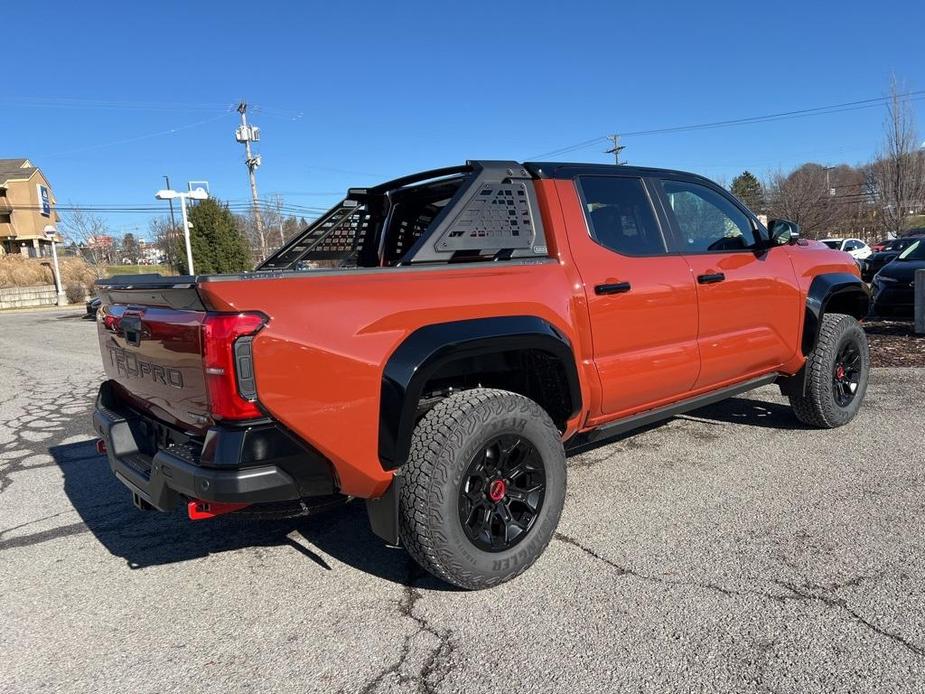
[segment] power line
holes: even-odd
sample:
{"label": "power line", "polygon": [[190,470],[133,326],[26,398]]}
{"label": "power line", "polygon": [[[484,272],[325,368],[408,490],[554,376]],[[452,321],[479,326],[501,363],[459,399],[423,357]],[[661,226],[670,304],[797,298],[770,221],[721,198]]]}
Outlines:
{"label": "power line", "polygon": [[90,151],[115,146],[132,143],[143,140],[170,134],[174,134],[181,131],[193,128],[225,118],[229,112],[225,112],[216,116],[188,124],[143,135],[128,138],[107,143],[103,143],[49,154],[39,155],[33,158],[34,160],[45,159]]}
{"label": "power line", "polygon": [[233,106],[228,103],[190,103],[155,101],[110,100],[60,97],[46,97],[2,96],[0,100],[0,104],[24,107],[70,109],[105,110],[169,111],[176,112],[229,110]]}
{"label": "power line", "polygon": [[[634,137],[661,134],[677,133],[708,129],[712,129],[806,117],[817,115],[826,115],[875,107],[887,103],[893,96],[882,96],[872,98],[830,105],[734,119],[626,132],[619,133],[619,137]],[[528,161],[545,157],[556,156],[592,146],[609,138],[602,136],[593,138],[557,149],[528,157]],[[916,90],[899,94],[899,98],[907,98],[911,101],[918,101],[925,97],[925,90]]]}
{"label": "power line", "polygon": [[[621,133],[625,137],[681,132],[771,121],[778,120],[783,120],[812,115],[825,115],[879,106],[885,103],[893,97],[887,96],[873,98],[839,104],[743,118],[682,126],[636,131]],[[917,100],[925,96],[925,90],[919,90],[897,95],[901,97],[912,97]]]}

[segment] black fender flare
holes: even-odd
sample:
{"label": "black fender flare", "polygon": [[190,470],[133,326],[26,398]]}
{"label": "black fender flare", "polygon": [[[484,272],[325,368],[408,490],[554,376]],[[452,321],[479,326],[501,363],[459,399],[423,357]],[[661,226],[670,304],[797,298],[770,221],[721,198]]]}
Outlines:
{"label": "black fender flare", "polygon": [[858,276],[846,272],[820,274],[813,278],[807,293],[802,341],[803,354],[808,355],[816,345],[821,325],[822,317],[828,309],[832,301],[837,299],[842,306],[851,309],[845,312],[859,319],[867,315],[869,309],[870,295],[867,286]]}
{"label": "black fender flare", "polygon": [[[813,278],[806,296],[805,316],[801,344],[802,354],[807,357],[817,344],[823,315],[828,311],[833,300],[838,302],[840,310],[860,319],[868,314],[870,300],[869,291],[865,283],[858,277],[850,273],[822,273]],[[777,382],[783,395],[804,395],[806,387],[805,365],[793,376],[782,378]]]}
{"label": "black fender flare", "polygon": [[380,400],[378,454],[384,469],[396,469],[407,459],[419,401],[429,379],[443,366],[461,358],[501,352],[524,350],[539,350],[550,354],[562,363],[568,384],[573,416],[581,410],[581,392],[577,366],[571,344],[567,338],[549,322],[536,316],[519,315],[473,319],[426,325],[415,330],[396,348],[386,363],[382,377]]}

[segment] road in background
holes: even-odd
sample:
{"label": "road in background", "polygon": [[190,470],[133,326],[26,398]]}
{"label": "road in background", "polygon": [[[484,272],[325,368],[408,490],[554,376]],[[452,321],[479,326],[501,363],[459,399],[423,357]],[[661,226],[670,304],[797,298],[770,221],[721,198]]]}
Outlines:
{"label": "road in background", "polygon": [[925,680],[925,471],[922,446],[925,369],[877,369],[859,418],[845,429],[823,432],[802,429],[773,386],[682,417],[569,460],[569,494],[558,534],[543,557],[523,577],[490,591],[459,592],[421,573],[400,549],[387,548],[371,535],[361,503],[316,518],[253,523],[230,517],[192,524],[181,514],[140,513],[94,449],[89,410],[102,372],[94,325],[73,312],[0,315],[0,691],[252,692],[675,691],[745,692],[920,691]]}

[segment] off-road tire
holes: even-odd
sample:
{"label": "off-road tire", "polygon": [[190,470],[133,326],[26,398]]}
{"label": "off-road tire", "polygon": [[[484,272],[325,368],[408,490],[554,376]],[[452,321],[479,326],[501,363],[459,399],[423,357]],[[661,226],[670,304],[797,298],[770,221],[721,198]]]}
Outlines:
{"label": "off-road tire", "polygon": [[[806,385],[804,395],[790,395],[790,403],[795,414],[802,423],[819,428],[834,428],[842,426],[851,421],[857,413],[866,392],[870,368],[869,348],[865,332],[855,318],[844,314],[830,313],[823,316],[816,346],[807,357],[805,368]],[[847,406],[841,406],[836,400],[833,390],[833,374],[836,368],[836,358],[849,341],[854,341],[860,353],[859,380],[856,392]]]}
{"label": "off-road tire", "polygon": [[[557,527],[565,497],[566,479],[565,455],[559,432],[546,412],[532,400],[508,391],[480,388],[453,394],[438,403],[418,423],[413,433],[409,458],[401,469],[400,532],[403,545],[420,566],[438,578],[463,589],[483,589],[508,581],[530,567],[546,548]],[[467,536],[460,518],[459,498],[465,475],[476,455],[496,437],[512,434],[532,444],[541,459],[545,474],[545,490],[543,500],[531,527],[517,544],[500,551],[487,551],[476,546]]]}

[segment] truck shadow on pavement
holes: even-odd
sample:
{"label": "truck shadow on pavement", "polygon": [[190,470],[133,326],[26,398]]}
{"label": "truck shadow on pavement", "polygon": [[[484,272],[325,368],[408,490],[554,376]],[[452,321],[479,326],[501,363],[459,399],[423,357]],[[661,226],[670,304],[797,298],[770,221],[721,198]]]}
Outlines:
{"label": "truck shadow on pavement", "polygon": [[782,430],[808,430],[812,428],[798,421],[790,405],[743,397],[734,397],[679,416],[678,418],[695,420],[703,423],[716,424],[738,424]]}
{"label": "truck shadow on pavement", "polygon": [[181,508],[172,513],[142,512],[133,506],[129,492],[113,475],[105,458],[96,452],[94,439],[86,441],[51,447],[49,452],[63,472],[65,492],[83,522],[58,529],[57,536],[89,531],[113,555],[123,558],[130,569],[138,569],[201,558],[216,553],[246,549],[289,546],[303,555],[321,572],[333,571],[325,556],[386,580],[405,585],[412,581],[417,585],[437,589],[453,589],[441,582],[422,577],[409,566],[410,559],[404,550],[387,546],[370,531],[364,504],[355,502],[312,516],[282,520],[263,520],[231,515],[191,523]]}
{"label": "truck shadow on pavement", "polygon": [[[387,546],[370,531],[364,503],[355,502],[312,516],[282,520],[263,520],[232,515],[196,522],[189,521],[181,508],[172,513],[142,512],[133,506],[129,492],[113,475],[105,458],[96,452],[94,438],[80,442],[53,446],[48,451],[63,473],[65,493],[82,521],[48,531],[10,540],[15,544],[30,544],[89,531],[113,555],[124,559],[129,568],[138,569],[201,558],[216,553],[250,548],[287,546],[300,553],[322,572],[333,571],[325,556],[383,579],[404,585],[414,584],[436,589],[453,590],[451,586],[429,577],[422,578],[404,550]],[[781,429],[805,429],[796,419],[788,406],[761,400],[733,398],[681,416],[698,422],[719,425],[730,423]],[[619,438],[628,438],[639,432],[633,432]],[[656,428],[664,423],[658,423],[645,428]]]}

